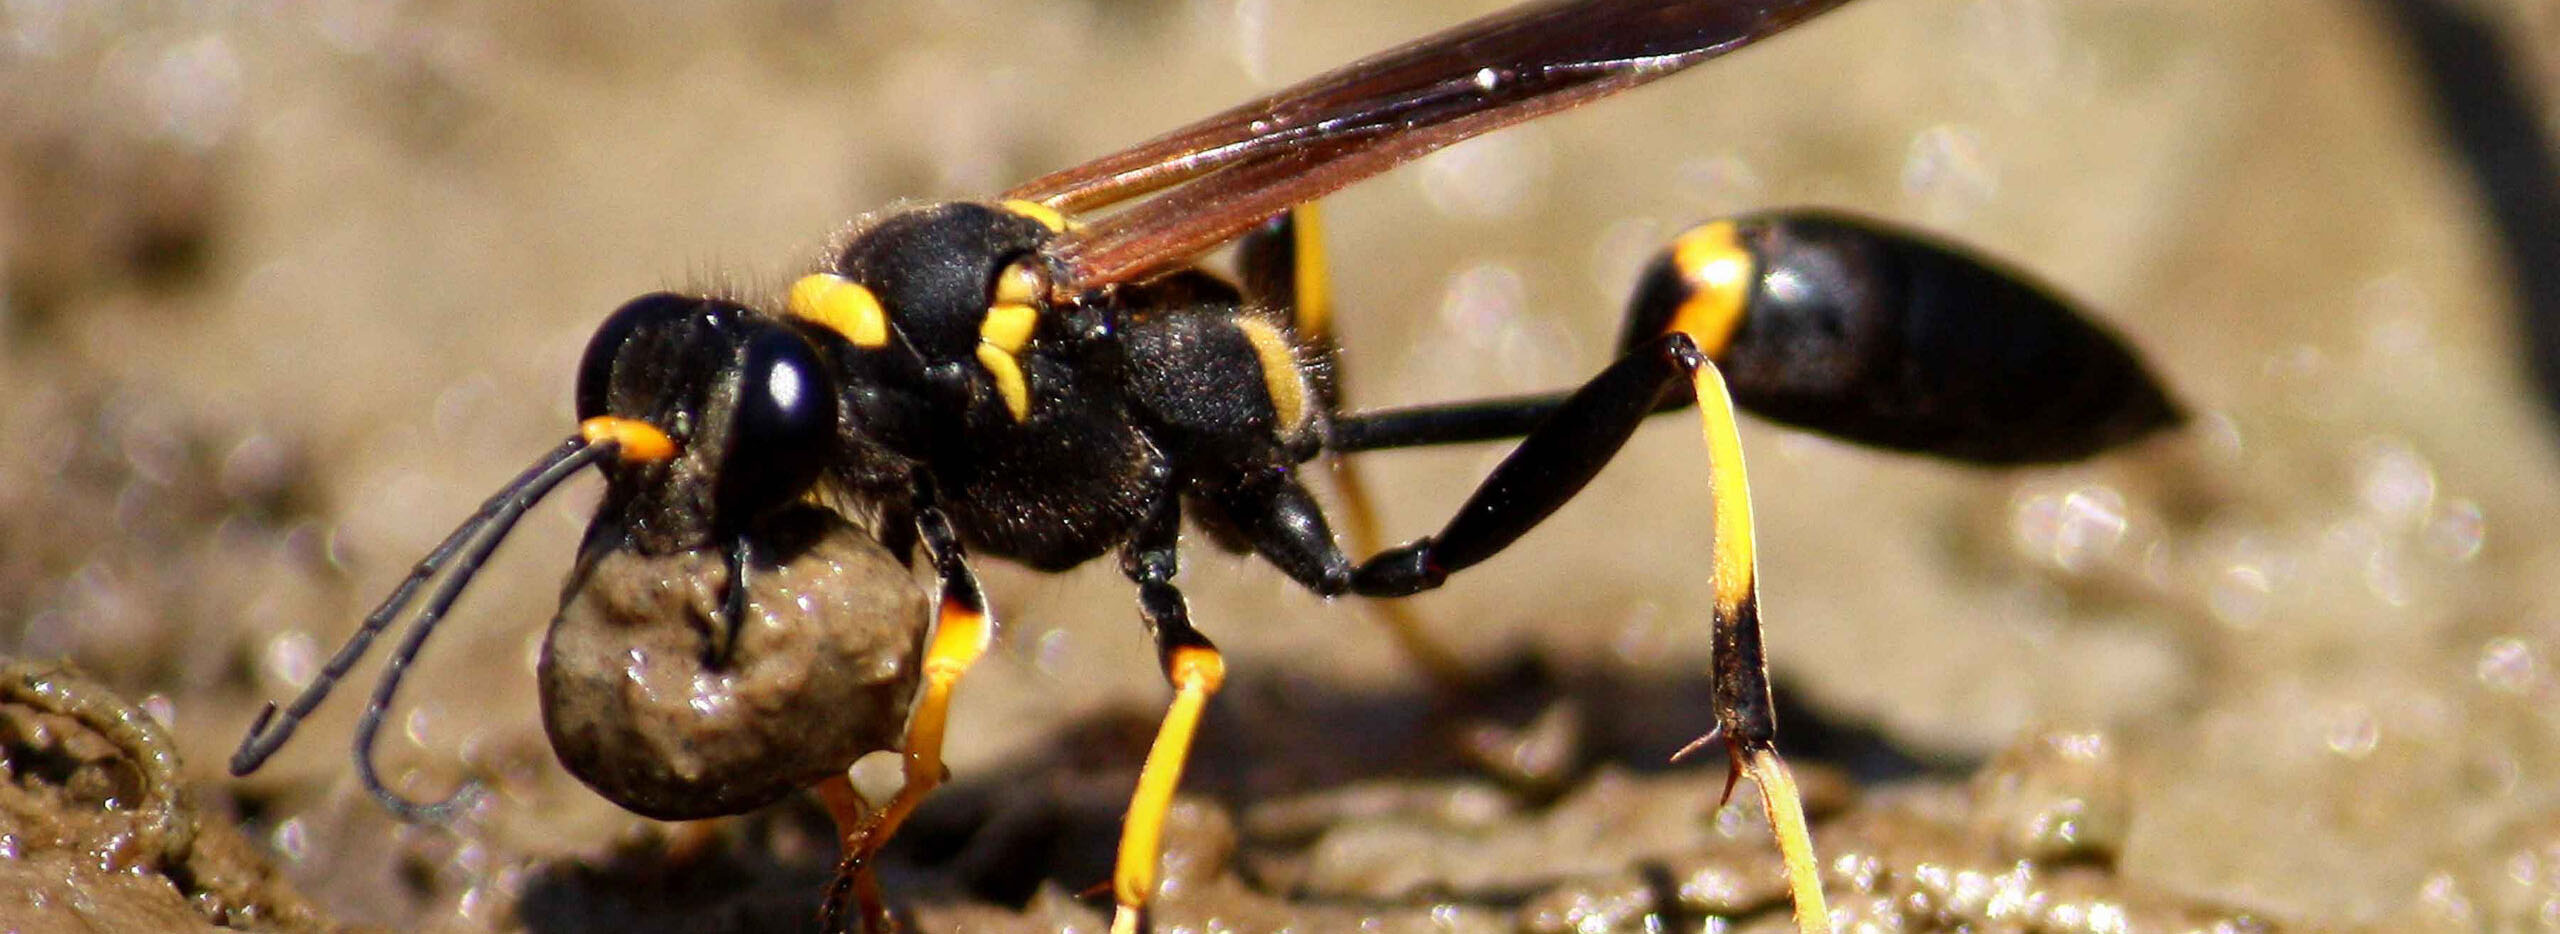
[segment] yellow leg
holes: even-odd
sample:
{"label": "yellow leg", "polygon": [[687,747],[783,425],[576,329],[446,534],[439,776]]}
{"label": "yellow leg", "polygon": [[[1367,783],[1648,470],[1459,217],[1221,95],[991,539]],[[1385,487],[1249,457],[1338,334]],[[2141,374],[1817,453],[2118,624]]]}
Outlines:
{"label": "yellow leg", "polygon": [[[1293,331],[1304,345],[1316,349],[1322,356],[1334,389],[1323,402],[1328,412],[1338,409],[1344,374],[1331,326],[1333,318],[1321,209],[1311,202],[1291,211],[1292,258],[1291,307]],[[1445,645],[1427,635],[1421,621],[1405,604],[1384,600],[1364,601],[1373,618],[1385,625],[1401,651],[1442,689],[1454,691],[1473,682],[1472,674]],[[1343,505],[1344,531],[1354,555],[1375,554],[1384,544],[1373,502],[1356,460],[1337,456],[1330,459],[1334,483]]]}
{"label": "yellow leg", "polygon": [[[829,892],[823,929],[830,934],[842,928],[840,916],[845,900],[850,899],[865,928],[878,928],[889,914],[869,862],[865,861],[849,870],[840,867],[839,875]],[[853,786],[847,775],[836,775],[824,781],[814,788],[836,825],[841,847],[849,866],[853,854],[859,852],[872,814],[868,803]]]}
{"label": "yellow leg", "polygon": [[1829,917],[1802,803],[1790,771],[1773,749],[1761,748],[1750,753],[1744,767],[1760,788],[1765,815],[1780,850],[1794,904],[1795,918],[1800,934],[1830,934]]}
{"label": "yellow leg", "polygon": [[1309,203],[1293,208],[1290,219],[1293,248],[1292,288],[1291,305],[1293,330],[1303,339],[1332,347],[1329,269],[1324,244],[1322,211],[1317,204]]}
{"label": "yellow leg", "polygon": [[1800,934],[1830,934],[1828,913],[1801,801],[1790,773],[1771,744],[1774,722],[1760,642],[1756,592],[1755,531],[1742,452],[1729,391],[1712,362],[1703,364],[1692,377],[1710,460],[1710,494],[1715,516],[1713,571],[1717,725],[1733,758],[1734,774],[1748,772],[1761,790],[1765,814],[1781,850]]}
{"label": "yellow leg", "polygon": [[1164,824],[1208,699],[1219,689],[1224,677],[1223,659],[1215,649],[1201,644],[1176,649],[1167,667],[1176,692],[1141,772],[1124,825],[1113,876],[1113,890],[1117,906],[1111,934],[1137,934],[1144,929],[1145,908],[1156,887]]}
{"label": "yellow leg", "polygon": [[873,877],[873,859],[927,795],[945,779],[946,769],[941,757],[951,697],[957,682],[987,649],[995,629],[987,612],[969,605],[947,589],[940,606],[938,623],[922,664],[923,686],[911,712],[903,756],[904,784],[886,805],[868,813],[848,780],[831,779],[817,788],[838,823],[844,851],[837,882],[829,898],[830,917],[841,908],[843,893],[849,890],[858,901],[866,927],[875,927],[887,917]]}

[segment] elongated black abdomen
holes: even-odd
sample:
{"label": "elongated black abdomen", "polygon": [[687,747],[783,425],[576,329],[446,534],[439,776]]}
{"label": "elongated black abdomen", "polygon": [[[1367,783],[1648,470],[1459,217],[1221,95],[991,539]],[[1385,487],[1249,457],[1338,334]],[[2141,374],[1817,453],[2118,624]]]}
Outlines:
{"label": "elongated black abdomen", "polygon": [[1873,445],[1988,463],[2075,460],[2179,422],[2178,409],[2130,349],[2114,335],[2026,276],[1925,237],[1844,215],[1798,212],[1753,216],[1734,221],[1733,238],[1752,258],[1751,289],[1727,344],[1714,352],[1739,404],[1767,417]]}

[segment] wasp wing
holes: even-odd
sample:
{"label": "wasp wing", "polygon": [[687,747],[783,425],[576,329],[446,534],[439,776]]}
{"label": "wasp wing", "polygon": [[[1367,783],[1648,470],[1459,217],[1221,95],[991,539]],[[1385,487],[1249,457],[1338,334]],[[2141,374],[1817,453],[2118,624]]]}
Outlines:
{"label": "wasp wing", "polygon": [[1064,294],[1159,273],[1189,261],[1286,208],[1307,202],[1450,144],[1663,77],[1785,29],[1847,0],[1552,0],[1516,7],[1370,57],[1116,154],[1031,181],[1005,194],[1073,213],[1177,186],[1181,187],[1063,234],[1047,248],[1062,274],[1056,286]]}

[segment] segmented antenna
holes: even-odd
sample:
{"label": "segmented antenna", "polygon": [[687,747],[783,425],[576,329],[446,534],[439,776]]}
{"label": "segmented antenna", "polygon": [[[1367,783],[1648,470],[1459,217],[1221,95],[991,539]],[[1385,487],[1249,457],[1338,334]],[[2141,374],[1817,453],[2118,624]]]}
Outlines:
{"label": "segmented antenna", "polygon": [[451,566],[411,624],[380,677],[354,735],[353,754],[362,784],[382,805],[410,822],[446,823],[478,794],[478,785],[468,782],[441,800],[423,803],[411,800],[385,786],[373,765],[372,744],[408,666],[467,584],[524,514],[568,477],[617,453],[617,442],[572,436],[504,486],[421,560],[385,600],[372,611],[315,678],[278,717],[278,705],[270,701],[258,715],[228,765],[233,776],[245,776],[261,767],[367,652],[375,639],[407,610],[420,588]]}

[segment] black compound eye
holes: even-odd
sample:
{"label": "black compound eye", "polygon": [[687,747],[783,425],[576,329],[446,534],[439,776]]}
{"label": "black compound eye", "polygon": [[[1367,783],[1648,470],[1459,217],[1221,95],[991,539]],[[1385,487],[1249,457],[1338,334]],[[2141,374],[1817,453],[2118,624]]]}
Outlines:
{"label": "black compound eye", "polygon": [[829,457],[836,438],[838,405],[834,388],[814,347],[798,333],[779,327],[759,329],[744,341],[739,354],[739,382],[727,454],[720,466],[715,494],[723,515],[736,522],[798,498],[816,478]]}
{"label": "black compound eye", "polygon": [[696,313],[702,304],[700,300],[666,292],[658,292],[635,298],[614,311],[597,329],[583,354],[578,371],[574,401],[578,419],[583,420],[607,414],[613,371],[627,344],[635,334],[679,320]]}

